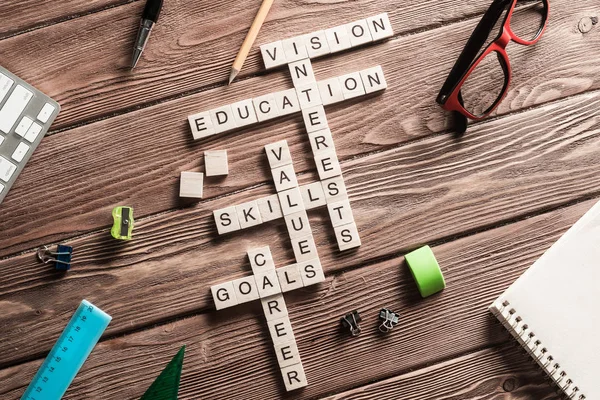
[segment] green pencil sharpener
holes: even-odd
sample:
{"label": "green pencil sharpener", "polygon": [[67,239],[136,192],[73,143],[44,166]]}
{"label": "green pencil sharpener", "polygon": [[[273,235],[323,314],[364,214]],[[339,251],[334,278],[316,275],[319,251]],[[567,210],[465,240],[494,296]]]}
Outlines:
{"label": "green pencil sharpener", "polygon": [[120,240],[131,240],[134,226],[133,209],[132,207],[122,206],[117,206],[112,210],[112,214],[114,222],[111,230],[111,234],[113,238]]}

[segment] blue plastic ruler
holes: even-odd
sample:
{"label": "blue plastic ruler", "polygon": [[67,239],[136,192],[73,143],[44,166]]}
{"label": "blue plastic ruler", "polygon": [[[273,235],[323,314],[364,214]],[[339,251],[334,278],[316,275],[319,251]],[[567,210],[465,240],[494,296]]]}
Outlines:
{"label": "blue plastic ruler", "polygon": [[84,299],[62,333],[20,400],[60,400],[109,324],[112,318],[107,314]]}

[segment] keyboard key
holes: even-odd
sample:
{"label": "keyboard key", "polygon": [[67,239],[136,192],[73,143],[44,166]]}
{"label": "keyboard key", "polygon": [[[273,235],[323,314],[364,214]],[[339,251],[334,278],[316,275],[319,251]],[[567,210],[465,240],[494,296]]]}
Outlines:
{"label": "keyboard key", "polygon": [[39,134],[42,130],[42,126],[36,123],[33,123],[31,127],[25,136],[25,139],[30,142],[33,143],[36,139]]}
{"label": "keyboard key", "polygon": [[25,137],[33,122],[33,120],[32,119],[28,117],[24,117],[18,125],[15,131],[19,136],[24,137]]}
{"label": "keyboard key", "polygon": [[14,90],[0,111],[0,131],[8,134],[13,127],[33,96],[33,93],[22,86],[18,85]]}
{"label": "keyboard key", "polygon": [[20,163],[23,159],[31,147],[21,141],[11,156],[13,160]]}
{"label": "keyboard key", "polygon": [[38,120],[45,124],[50,118],[54,112],[55,111],[55,107],[51,104],[50,103],[46,103],[40,112],[37,117],[37,121]]}
{"label": "keyboard key", "polygon": [[5,181],[3,182],[8,182],[18,167],[6,159],[4,157],[0,156],[0,180]]}
{"label": "keyboard key", "polygon": [[12,86],[14,82],[14,81],[1,73],[0,74],[0,103],[2,102]]}

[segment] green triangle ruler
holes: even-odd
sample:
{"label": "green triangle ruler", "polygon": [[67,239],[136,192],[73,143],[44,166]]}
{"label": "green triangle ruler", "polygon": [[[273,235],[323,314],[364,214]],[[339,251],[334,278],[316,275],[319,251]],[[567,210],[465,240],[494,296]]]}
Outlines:
{"label": "green triangle ruler", "polygon": [[144,394],[140,400],[177,400],[185,349],[183,345],[177,354],[176,354]]}

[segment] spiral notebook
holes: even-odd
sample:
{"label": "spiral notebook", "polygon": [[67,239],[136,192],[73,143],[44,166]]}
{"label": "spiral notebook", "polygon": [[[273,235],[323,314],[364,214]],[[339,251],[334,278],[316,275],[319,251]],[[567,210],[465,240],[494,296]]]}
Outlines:
{"label": "spiral notebook", "polygon": [[600,400],[600,364],[598,358],[600,351],[600,203],[598,202],[513,284],[490,306],[490,310],[513,335],[568,398],[578,400]]}

